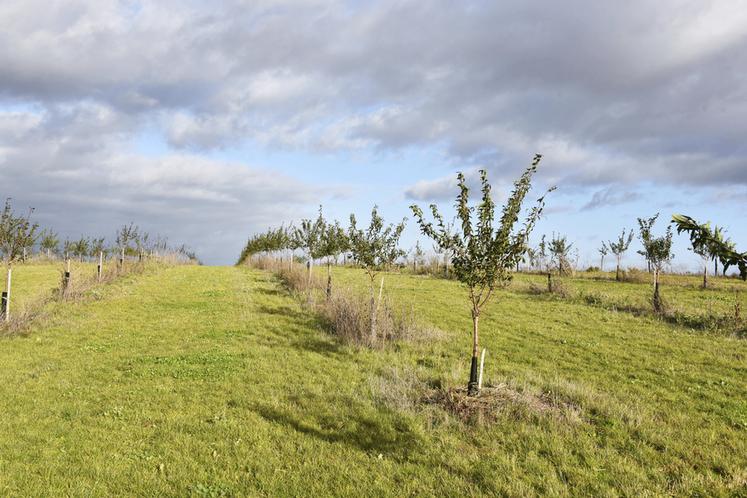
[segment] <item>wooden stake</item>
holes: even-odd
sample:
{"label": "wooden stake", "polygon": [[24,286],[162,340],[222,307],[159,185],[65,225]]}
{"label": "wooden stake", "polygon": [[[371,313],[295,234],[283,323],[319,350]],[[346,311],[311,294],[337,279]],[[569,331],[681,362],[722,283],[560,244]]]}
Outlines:
{"label": "wooden stake", "polygon": [[4,306],[4,320],[9,323],[10,319],[10,307],[11,295],[12,273],[12,269],[9,265],[7,272],[6,288],[5,297]]}
{"label": "wooden stake", "polygon": [[101,281],[103,265],[103,251],[100,251],[99,256],[99,261],[97,269],[97,278],[99,282]]}
{"label": "wooden stake", "polygon": [[479,375],[478,386],[479,389],[482,389],[483,378],[484,364],[486,353],[486,349],[483,349],[481,356]]}

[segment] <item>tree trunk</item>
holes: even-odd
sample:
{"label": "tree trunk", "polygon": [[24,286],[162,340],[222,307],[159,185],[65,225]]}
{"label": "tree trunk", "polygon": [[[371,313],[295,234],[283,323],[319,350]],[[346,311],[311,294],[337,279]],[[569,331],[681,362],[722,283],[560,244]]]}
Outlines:
{"label": "tree trunk", "polygon": [[99,253],[99,261],[97,269],[97,277],[98,281],[101,281],[102,274],[103,268],[103,253],[101,250]]}
{"label": "tree trunk", "polygon": [[552,293],[553,289],[552,282],[552,275],[549,271],[547,275],[548,285],[548,292],[551,293]]}
{"label": "tree trunk", "polygon": [[374,286],[374,282],[373,277],[370,282],[370,310],[371,314],[370,319],[370,337],[371,345],[374,345],[376,342],[376,304]]}
{"label": "tree trunk", "polygon": [[468,396],[477,396],[479,392],[478,365],[479,337],[479,313],[477,310],[473,310],[472,314],[473,324],[473,337],[470,376],[467,388]]}
{"label": "tree trunk", "polygon": [[617,263],[616,270],[616,281],[618,281],[618,283],[621,279],[620,276],[620,265],[619,258]]}
{"label": "tree trunk", "polygon": [[601,257],[600,267],[600,271],[603,272],[604,270],[604,256]]}
{"label": "tree trunk", "polygon": [[702,288],[705,289],[707,288],[708,284],[708,276],[707,265],[704,265],[703,275],[703,279]]}
{"label": "tree trunk", "polygon": [[662,310],[662,303],[659,290],[659,269],[654,269],[654,284],[653,305],[654,311],[659,314]]}
{"label": "tree trunk", "polygon": [[718,260],[716,259],[714,259],[714,276],[717,277],[718,275]]}
{"label": "tree trunk", "polygon": [[326,295],[328,300],[331,299],[332,291],[332,284],[331,267],[331,263],[328,259],[327,263],[328,275],[327,284]]}
{"label": "tree trunk", "polygon": [[307,284],[309,288],[311,287],[312,275],[312,262],[311,257],[307,262]]}

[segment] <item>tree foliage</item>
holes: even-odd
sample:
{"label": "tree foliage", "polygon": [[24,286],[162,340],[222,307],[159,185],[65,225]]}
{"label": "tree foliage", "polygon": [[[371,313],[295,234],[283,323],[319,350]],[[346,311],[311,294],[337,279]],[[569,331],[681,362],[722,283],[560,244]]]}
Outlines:
{"label": "tree foliage", "polygon": [[672,218],[673,223],[677,226],[677,233],[688,232],[693,247],[710,247],[715,255],[721,261],[725,271],[732,266],[736,266],[739,270],[740,276],[743,280],[747,280],[747,252],[741,253],[736,250],[734,245],[722,237],[718,237],[711,228],[709,223],[701,224],[692,218],[688,216],[680,214],[675,214]]}
{"label": "tree foliage", "polygon": [[0,252],[6,265],[10,265],[22,257],[26,248],[32,247],[37,238],[38,224],[31,222],[31,216],[34,210],[30,208],[26,215],[22,215],[16,214],[13,210],[10,197],[8,198],[0,215]]}
{"label": "tree foliage", "polygon": [[404,256],[405,252],[398,245],[406,224],[406,218],[396,225],[392,224],[386,225],[383,219],[378,212],[378,206],[373,206],[370,223],[367,229],[359,229],[355,215],[350,214],[350,225],[348,232],[349,247],[353,260],[364,269],[372,281],[378,272],[390,266],[400,257]]}
{"label": "tree foliage", "polygon": [[438,246],[451,252],[453,271],[457,279],[467,287],[472,310],[473,329],[472,365],[468,387],[469,394],[477,394],[476,360],[478,352],[478,321],[482,308],[492,297],[497,287],[510,281],[513,270],[528,250],[528,239],[544,208],[544,195],[540,198],[528,214],[522,226],[516,229],[524,200],[531,187],[531,180],[542,157],[537,153],[531,165],[515,183],[513,191],[503,208],[496,227],[496,208],[486,170],[480,170],[481,192],[480,202],[475,206],[470,205],[469,191],[464,174],[459,173],[458,178],[459,193],[456,200],[457,217],[461,223],[461,231],[453,234],[448,231],[443,217],[435,204],[430,206],[433,222],[426,221],[422,209],[416,205],[410,206],[423,234],[434,240]]}
{"label": "tree foliage", "polygon": [[551,255],[555,262],[559,275],[565,275],[570,272],[571,265],[570,262],[569,257],[573,244],[568,242],[567,237],[553,234],[553,238],[550,240],[549,249]]}
{"label": "tree foliage", "polygon": [[613,255],[616,257],[616,280],[620,281],[620,266],[622,258],[629,248],[634,236],[634,231],[632,230],[628,233],[626,233],[626,229],[623,229],[616,242],[608,241],[608,246]]}

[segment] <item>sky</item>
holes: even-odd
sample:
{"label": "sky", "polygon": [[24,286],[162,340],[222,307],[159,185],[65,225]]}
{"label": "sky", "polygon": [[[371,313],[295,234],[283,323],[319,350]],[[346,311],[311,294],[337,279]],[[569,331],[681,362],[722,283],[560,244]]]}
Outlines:
{"label": "sky", "polygon": [[[456,172],[463,171],[474,185],[478,169],[486,169],[500,202],[537,152],[543,154],[531,198],[556,185],[535,235],[563,233],[575,244],[581,265],[598,265],[597,247],[626,228],[636,228],[636,218],[662,213],[655,232],[662,233],[673,212],[720,224],[743,251],[747,246],[747,5],[739,0],[632,0],[628,2],[506,0],[499,2],[408,1],[234,0],[223,1],[3,0],[0,9],[0,196],[11,197],[17,208],[33,207],[36,221],[66,237],[105,236],[111,241],[117,227],[129,222],[194,249],[206,264],[233,264],[249,234],[315,214],[321,204],[327,217],[346,221],[352,211],[364,224],[375,203],[389,222],[411,217],[408,205],[436,203],[449,213],[456,194]],[[696,270],[699,263],[684,235],[676,237],[674,270]],[[412,218],[401,243],[409,249],[420,236]],[[625,259],[626,265],[642,265],[637,241]]]}

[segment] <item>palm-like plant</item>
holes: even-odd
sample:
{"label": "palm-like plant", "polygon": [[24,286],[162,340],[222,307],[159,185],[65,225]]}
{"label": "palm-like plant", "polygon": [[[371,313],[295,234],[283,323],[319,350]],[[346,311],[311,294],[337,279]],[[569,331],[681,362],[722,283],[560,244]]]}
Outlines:
{"label": "palm-like plant", "polygon": [[714,252],[722,263],[725,273],[729,267],[734,266],[738,267],[740,276],[743,280],[747,280],[747,252],[740,253],[736,250],[734,245],[728,243],[724,240],[719,240],[714,234],[710,227],[709,223],[701,224],[689,216],[679,214],[675,214],[672,218],[673,223],[677,226],[677,233],[688,232],[693,246],[698,246],[711,245]]}
{"label": "palm-like plant", "polygon": [[[498,227],[494,227],[496,209],[486,171],[480,171],[482,198],[477,207],[469,204],[469,191],[463,173],[458,174],[459,193],[456,201],[457,215],[461,223],[461,233],[450,234],[436,205],[430,206],[434,222],[426,222],[421,208],[416,205],[411,206],[423,234],[434,240],[439,246],[452,252],[452,265],[454,274],[468,289],[473,324],[471,365],[468,389],[470,395],[477,395],[479,391],[477,368],[477,359],[479,347],[479,319],[484,306],[489,302],[497,288],[509,282],[517,262],[521,259],[528,249],[528,239],[544,208],[544,195],[529,213],[523,226],[516,231],[515,227],[521,212],[524,199],[531,187],[531,180],[542,157],[537,153],[531,165],[515,183],[513,192],[503,208]],[[477,214],[473,222],[473,213]]]}

